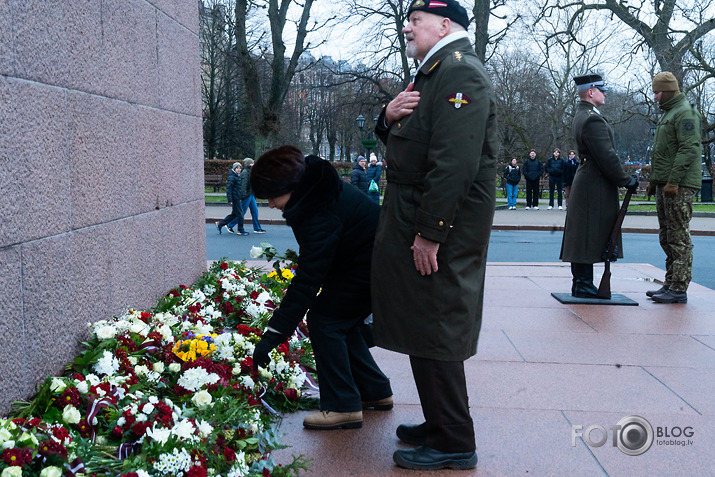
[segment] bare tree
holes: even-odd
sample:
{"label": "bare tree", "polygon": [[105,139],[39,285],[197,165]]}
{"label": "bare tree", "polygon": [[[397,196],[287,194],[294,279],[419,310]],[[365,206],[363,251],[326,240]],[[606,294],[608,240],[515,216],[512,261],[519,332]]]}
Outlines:
{"label": "bare tree", "polygon": [[[475,51],[477,55],[483,63],[487,62],[491,55],[487,56],[487,49],[490,45],[493,53],[512,27],[520,20],[521,15],[517,13],[510,20],[506,14],[498,14],[499,9],[507,5],[507,0],[475,0],[472,12],[475,25]],[[496,32],[490,34],[489,27],[491,17],[495,17],[502,22],[504,26]]]}
{"label": "bare tree", "polygon": [[[246,99],[249,106],[251,122],[257,134],[256,154],[261,153],[265,149],[273,145],[280,128],[281,111],[301,57],[311,46],[307,39],[308,34],[315,31],[325,24],[309,23],[311,10],[314,0],[305,0],[301,3],[294,0],[236,0],[235,11],[235,31],[237,59],[241,68],[246,94]],[[270,41],[255,41],[261,48],[252,48],[248,41],[252,37],[247,24],[251,14],[267,9],[270,32]],[[292,55],[286,59],[286,27],[290,22],[295,26]],[[270,76],[268,80],[261,76],[257,64],[260,60],[270,64]],[[290,21],[288,17],[290,5],[295,5],[300,14],[298,20]]]}
{"label": "bare tree", "polygon": [[[662,71],[671,71],[681,83],[684,78],[684,58],[698,42],[715,29],[715,19],[713,15],[713,0],[692,0],[688,1],[664,0],[637,1],[631,2],[620,0],[599,0],[571,2],[562,2],[558,0],[546,0],[537,21],[552,15],[558,10],[573,9],[569,26],[561,33],[571,35],[573,26],[578,20],[579,16],[588,11],[607,12],[633,31],[633,40],[630,52],[636,53],[645,47],[654,55]],[[703,58],[702,67],[707,68],[712,66]]]}

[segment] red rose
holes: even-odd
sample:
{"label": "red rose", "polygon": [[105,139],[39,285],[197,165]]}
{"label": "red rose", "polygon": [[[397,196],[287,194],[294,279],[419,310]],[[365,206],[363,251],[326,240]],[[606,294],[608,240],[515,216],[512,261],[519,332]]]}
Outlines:
{"label": "red rose", "polygon": [[229,265],[225,262],[223,262],[222,264],[221,262],[220,268],[223,270],[227,270],[228,266]]}
{"label": "red rose", "polygon": [[284,390],[284,394],[289,401],[293,401],[294,402],[298,400],[298,393],[296,389],[291,388]]}

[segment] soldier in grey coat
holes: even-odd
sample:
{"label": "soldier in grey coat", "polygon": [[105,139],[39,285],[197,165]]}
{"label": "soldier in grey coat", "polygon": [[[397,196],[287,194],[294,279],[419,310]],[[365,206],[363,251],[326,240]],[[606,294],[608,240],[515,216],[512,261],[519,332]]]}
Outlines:
{"label": "soldier in grey coat", "polygon": [[495,205],[497,136],[495,94],[485,69],[475,54],[465,30],[469,23],[466,11],[454,0],[415,0],[408,10],[409,23],[404,29],[408,54],[421,62],[415,80],[382,111],[376,133],[387,145],[387,184],[373,253],[372,283],[375,341],[378,346],[409,355],[425,422],[413,425],[403,424],[396,429],[401,441],[420,447],[397,450],[392,457],[399,466],[413,469],[472,468],[477,464],[474,428],[470,415],[463,361],[475,354],[481,324],[487,249]]}
{"label": "soldier in grey coat", "polygon": [[[572,296],[583,298],[597,298],[597,289],[593,283],[593,264],[604,260],[603,255],[619,213],[619,200],[618,187],[625,187],[635,190],[638,184],[637,180],[626,173],[615,151],[613,130],[597,108],[605,104],[606,87],[600,75],[593,74],[574,78],[581,101],[574,118],[573,129],[581,164],[577,169],[573,182],[566,218],[560,258],[566,262],[570,262],[573,279]],[[618,240],[618,257],[623,258],[622,244],[620,234]]]}

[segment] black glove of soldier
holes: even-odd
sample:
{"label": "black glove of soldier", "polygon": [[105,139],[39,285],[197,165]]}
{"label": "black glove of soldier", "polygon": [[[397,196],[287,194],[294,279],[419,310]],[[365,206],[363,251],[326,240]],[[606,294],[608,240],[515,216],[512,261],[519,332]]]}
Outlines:
{"label": "black glove of soldier", "polygon": [[629,192],[634,193],[636,192],[638,187],[639,183],[636,177],[635,176],[631,176],[631,180],[630,181],[626,186],[626,188]]}
{"label": "black glove of soldier", "polygon": [[260,341],[256,344],[253,355],[253,369],[257,370],[258,366],[265,368],[270,361],[269,353],[279,345],[287,340],[286,336],[270,330],[264,333]]}

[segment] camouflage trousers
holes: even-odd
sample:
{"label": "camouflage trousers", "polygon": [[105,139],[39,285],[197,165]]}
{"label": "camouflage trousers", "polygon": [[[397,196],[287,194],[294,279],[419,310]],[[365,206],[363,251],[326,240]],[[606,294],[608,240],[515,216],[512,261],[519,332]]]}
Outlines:
{"label": "camouflage trousers", "polygon": [[659,242],[666,255],[666,271],[664,284],[675,291],[682,292],[686,291],[690,283],[692,274],[693,249],[689,226],[692,215],[692,205],[696,191],[695,189],[679,186],[677,195],[671,199],[664,195],[664,184],[658,184],[656,194],[656,203],[659,226]]}

